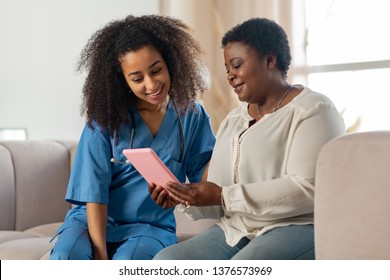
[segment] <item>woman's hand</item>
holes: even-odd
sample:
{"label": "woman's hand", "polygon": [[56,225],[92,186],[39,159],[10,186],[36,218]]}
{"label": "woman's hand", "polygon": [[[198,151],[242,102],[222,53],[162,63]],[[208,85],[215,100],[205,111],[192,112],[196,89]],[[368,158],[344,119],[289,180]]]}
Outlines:
{"label": "woman's hand", "polygon": [[206,182],[187,184],[181,184],[173,182],[168,182],[164,187],[169,194],[170,199],[183,204],[189,207],[190,205],[199,206],[221,205],[221,194],[222,188],[219,186],[211,182]]}
{"label": "woman's hand", "polygon": [[174,207],[179,203],[169,196],[169,194],[164,188],[153,183],[148,184],[148,190],[150,194],[152,199],[156,202],[156,204],[166,209],[166,208],[170,208]]}

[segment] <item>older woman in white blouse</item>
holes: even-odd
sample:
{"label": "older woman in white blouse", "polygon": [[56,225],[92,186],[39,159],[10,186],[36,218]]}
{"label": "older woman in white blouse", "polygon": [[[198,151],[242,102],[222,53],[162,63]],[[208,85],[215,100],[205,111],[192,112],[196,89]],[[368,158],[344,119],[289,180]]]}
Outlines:
{"label": "older woman in white blouse", "polygon": [[242,104],[237,108],[230,112],[221,124],[217,134],[217,140],[209,167],[207,182],[183,185],[169,182],[163,189],[159,186],[149,186],[152,198],[161,206],[168,207],[181,203],[178,207],[192,219],[217,218],[221,221],[210,229],[188,240],[166,248],[156,255],[155,259],[314,259],[313,202],[315,187],[315,167],[318,154],[322,146],[331,139],[345,133],[344,123],[332,102],[325,96],[301,85],[292,85],[286,79],[291,57],[287,37],[283,29],[275,22],[265,19],[254,18],[238,25],[225,34],[222,40],[227,78]]}

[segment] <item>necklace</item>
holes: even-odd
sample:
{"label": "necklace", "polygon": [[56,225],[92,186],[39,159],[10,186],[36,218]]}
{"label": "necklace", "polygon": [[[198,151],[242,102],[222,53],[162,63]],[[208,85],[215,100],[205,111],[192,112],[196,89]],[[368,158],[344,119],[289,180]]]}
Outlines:
{"label": "necklace", "polygon": [[[280,108],[280,105],[281,103],[293,87],[293,86],[291,83],[289,87],[287,90],[283,95],[276,105],[272,110],[271,113],[273,113]],[[261,118],[266,114],[260,114],[259,109],[259,104],[256,104],[256,110],[259,117],[260,118]]]}

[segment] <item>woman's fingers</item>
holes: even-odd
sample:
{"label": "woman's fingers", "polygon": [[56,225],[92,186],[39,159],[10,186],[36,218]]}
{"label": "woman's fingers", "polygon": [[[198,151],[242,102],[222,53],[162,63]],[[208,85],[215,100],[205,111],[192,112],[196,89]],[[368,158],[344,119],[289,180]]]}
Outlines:
{"label": "woman's fingers", "polygon": [[155,189],[156,185],[155,183],[149,183],[148,186],[148,191],[151,195],[152,194],[154,189]]}
{"label": "woman's fingers", "polygon": [[153,200],[156,201],[161,191],[161,187],[155,186],[152,190],[150,194]]}
{"label": "woman's fingers", "polygon": [[196,183],[188,184],[180,184],[172,182],[169,182],[163,187],[168,191],[170,196],[172,197],[180,203],[189,207],[189,205],[201,206],[216,205],[220,205],[221,197],[221,187],[211,182]]}
{"label": "woman's fingers", "polygon": [[153,185],[155,186],[150,186],[149,190],[150,189],[152,189],[150,194],[152,199],[156,202],[157,205],[162,206],[164,205],[165,200],[169,198],[169,195],[167,191],[162,188],[161,186]]}
{"label": "woman's fingers", "polygon": [[169,200],[169,196],[168,196],[166,191],[163,189],[162,188],[160,192],[159,192],[157,197],[155,201],[156,201],[156,204],[161,206],[165,204],[164,203],[168,198]]}
{"label": "woman's fingers", "polygon": [[191,204],[194,200],[193,196],[194,194],[193,190],[186,185],[181,184],[173,182],[168,182],[165,186],[166,190],[169,192],[170,196],[180,203],[183,204]]}
{"label": "woman's fingers", "polygon": [[174,207],[179,203],[172,198],[172,197],[167,197],[167,200],[166,198],[162,206],[164,208],[172,208]]}
{"label": "woman's fingers", "polygon": [[173,197],[171,197],[168,191],[162,187],[151,182],[148,186],[148,190],[150,194],[152,199],[154,200],[156,204],[164,208],[171,208],[176,206],[176,205],[181,202],[176,201]]}

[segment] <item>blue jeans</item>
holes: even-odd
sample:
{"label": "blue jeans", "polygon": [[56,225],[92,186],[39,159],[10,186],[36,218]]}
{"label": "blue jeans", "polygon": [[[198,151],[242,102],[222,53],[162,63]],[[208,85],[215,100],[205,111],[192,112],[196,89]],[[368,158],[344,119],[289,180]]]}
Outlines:
{"label": "blue jeans", "polygon": [[[92,244],[87,230],[83,227],[75,227],[77,226],[67,228],[60,234],[56,243],[51,252],[50,259],[55,260],[89,260],[93,258]],[[120,242],[108,242],[107,244],[108,258],[115,260],[151,260],[156,253],[164,247],[162,243],[152,237],[146,236],[136,236]]]}
{"label": "blue jeans", "polygon": [[225,240],[225,236],[221,228],[217,224],[208,230],[194,237],[182,242],[168,247],[159,252],[154,258],[160,260],[170,260],[174,259],[181,260],[268,260],[314,260],[314,232],[313,225],[294,225],[276,228],[265,233],[251,240],[247,238],[242,238],[238,244],[233,247],[229,246]]}

